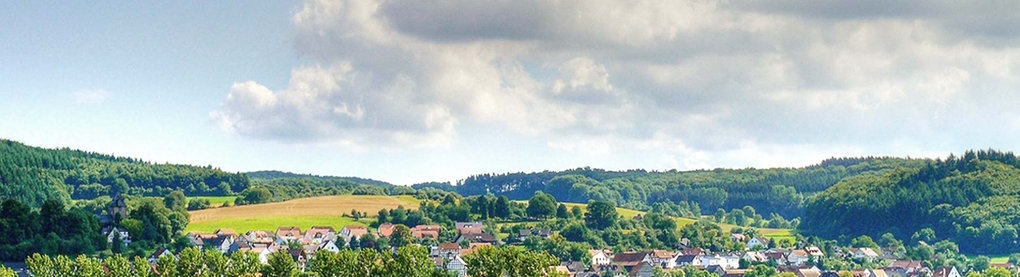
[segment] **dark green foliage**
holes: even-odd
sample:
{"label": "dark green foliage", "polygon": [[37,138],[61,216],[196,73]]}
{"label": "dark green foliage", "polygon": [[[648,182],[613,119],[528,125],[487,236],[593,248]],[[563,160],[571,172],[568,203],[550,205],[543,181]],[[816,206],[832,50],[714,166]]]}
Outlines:
{"label": "dark green foliage", "polygon": [[14,199],[33,207],[39,207],[46,199],[58,199],[65,203],[72,199],[89,199],[121,192],[138,195],[155,196],[161,197],[174,190],[183,190],[190,195],[216,194],[215,189],[198,190],[196,186],[201,183],[212,184],[226,183],[233,191],[241,191],[249,187],[249,180],[245,175],[227,173],[209,166],[203,167],[167,164],[155,164],[134,159],[67,149],[48,149],[33,147],[9,140],[0,140],[0,199]]}
{"label": "dark green foliage", "polygon": [[829,159],[817,165],[800,168],[752,169],[717,169],[713,170],[652,172],[642,170],[614,171],[586,168],[581,168],[559,172],[547,171],[532,173],[488,174],[472,176],[456,185],[431,183],[415,185],[414,188],[433,188],[456,192],[462,195],[482,195],[490,193],[516,200],[527,200],[537,191],[543,191],[564,202],[586,203],[590,200],[608,201],[617,206],[642,210],[656,209],[664,214],[693,217],[700,216],[703,211],[711,212],[719,208],[730,209],[739,209],[745,206],[752,206],[762,215],[776,213],[787,218],[802,216],[802,206],[805,196],[819,192],[848,177],[902,167],[919,167],[923,160],[869,157],[859,158]]}
{"label": "dark green foliage", "polygon": [[539,191],[534,194],[528,202],[527,212],[528,216],[535,218],[548,218],[556,215],[556,199],[550,195]]}
{"label": "dark green foliage", "polygon": [[73,255],[82,254],[91,254],[106,248],[106,238],[100,233],[98,220],[94,215],[79,208],[66,209],[59,200],[47,200],[40,211],[34,211],[30,207],[15,200],[9,199],[0,204],[0,233],[6,234],[0,237],[0,260],[15,261],[20,261],[32,253]]}
{"label": "dark green foliage", "polygon": [[862,175],[847,179],[820,194],[807,203],[803,229],[806,233],[832,237],[839,234],[850,236],[866,235],[877,236],[886,233],[899,237],[912,237],[912,242],[950,239],[958,243],[964,253],[1006,254],[1020,251],[1017,241],[1020,225],[1020,163],[1012,153],[990,151],[969,151],[960,157],[951,156],[945,160],[929,161],[917,167],[905,167],[880,173]]}
{"label": "dark green foliage", "polygon": [[618,215],[615,206],[608,202],[604,201],[590,201],[587,206],[587,212],[584,217],[586,225],[590,228],[598,230],[602,230],[614,225],[616,222]]}

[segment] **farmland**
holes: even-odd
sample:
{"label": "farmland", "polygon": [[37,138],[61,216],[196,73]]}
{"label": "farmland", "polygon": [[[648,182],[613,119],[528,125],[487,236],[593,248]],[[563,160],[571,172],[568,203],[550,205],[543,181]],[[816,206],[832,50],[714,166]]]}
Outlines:
{"label": "farmland", "polygon": [[352,218],[341,216],[356,210],[372,215],[381,209],[391,209],[401,205],[409,209],[416,209],[419,205],[417,200],[409,196],[345,196],[327,196],[295,199],[282,202],[201,210],[189,212],[191,221],[186,231],[194,231],[209,232],[222,228],[228,228],[240,232],[256,229],[274,229],[280,226],[296,226],[306,229],[314,225],[332,226],[338,228],[345,225],[365,225],[370,221],[364,219],[356,223]]}

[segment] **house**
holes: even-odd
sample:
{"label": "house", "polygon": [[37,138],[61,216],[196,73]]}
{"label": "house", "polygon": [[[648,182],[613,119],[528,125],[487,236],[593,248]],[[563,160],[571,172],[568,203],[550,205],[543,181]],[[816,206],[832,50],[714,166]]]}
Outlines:
{"label": "house", "polygon": [[895,274],[895,275],[906,276],[910,275],[913,273],[918,273],[925,274],[930,272],[930,269],[924,266],[921,261],[915,260],[893,260],[890,264],[886,269],[886,273],[890,275]]}
{"label": "house", "polygon": [[535,236],[539,237],[543,239],[548,239],[551,234],[551,230],[547,229],[537,229],[528,228],[519,230],[519,234],[518,239],[522,241],[526,240],[528,237]]}
{"label": "house", "polygon": [[299,227],[291,226],[289,227],[280,227],[276,230],[277,243],[284,244],[289,241],[293,241],[298,240],[302,238],[302,232]]}
{"label": "house", "polygon": [[158,249],[148,256],[147,261],[151,264],[156,262],[161,258],[164,256],[170,256],[176,258],[172,252],[168,249],[164,248],[158,248]]}
{"label": "house", "polygon": [[799,277],[820,277],[822,273],[817,267],[813,266],[777,266],[776,268],[778,272],[782,273],[784,272],[793,273]]}
{"label": "house", "polygon": [[806,250],[800,249],[792,250],[786,257],[787,263],[794,265],[800,265],[810,260],[810,256]]}
{"label": "house", "polygon": [[851,254],[853,259],[861,260],[863,261],[870,262],[876,259],[880,258],[880,255],[870,248],[850,248],[849,250]]}
{"label": "house", "polygon": [[467,268],[466,263],[459,255],[455,256],[447,262],[446,269],[449,272],[453,272],[456,276],[461,277],[465,277],[467,272]]}
{"label": "house", "polygon": [[456,241],[458,243],[465,240],[474,243],[484,243],[492,245],[496,245],[499,241],[493,235],[485,233],[470,233],[466,234],[461,234]]}
{"label": "house", "polygon": [[701,255],[685,255],[681,253],[681,255],[678,255],[675,260],[675,267],[694,266],[701,266]]}
{"label": "house", "polygon": [[933,272],[932,277],[961,277],[960,273],[959,272],[955,266],[942,266],[938,268]]}
{"label": "house", "polygon": [[612,254],[611,250],[588,250],[591,256],[591,266],[594,267],[605,266],[609,265],[612,261]]}
{"label": "house", "polygon": [[739,268],[739,264],[740,256],[729,254],[716,254],[712,255],[703,255],[699,257],[701,266],[710,266],[717,265],[725,269],[734,269]]}
{"label": "house", "polygon": [[314,226],[307,230],[304,236],[305,240],[313,242],[317,244],[327,240],[336,240],[336,233],[333,227],[327,226]]}
{"label": "house", "polygon": [[386,223],[379,225],[377,228],[378,233],[377,231],[379,237],[389,237],[391,236],[394,229],[395,225],[390,223]]}
{"label": "house", "polygon": [[664,269],[674,268],[676,265],[675,257],[676,259],[676,253],[671,252],[663,250],[654,250],[649,253],[650,259],[650,264],[657,266]]}
{"label": "house", "polygon": [[656,266],[651,264],[647,262],[641,262],[632,268],[629,272],[628,276],[633,277],[654,277],[654,269]]}
{"label": "house", "polygon": [[755,238],[751,238],[746,244],[746,247],[751,250],[756,249],[763,249],[768,248],[769,243],[770,243],[769,239],[768,239],[764,237],[753,237]]}
{"label": "house", "polygon": [[753,263],[763,263],[768,262],[769,258],[761,252],[755,251],[749,251],[744,253],[745,254],[741,256],[741,259],[746,260]]}
{"label": "house", "polygon": [[618,253],[614,255],[610,266],[613,271],[620,270],[627,272],[632,272],[634,268],[640,266],[638,265],[646,264],[650,265],[651,261],[651,257],[650,252],[625,252],[621,253]]}
{"label": "house", "polygon": [[869,271],[869,275],[866,277],[889,277],[889,276],[885,270],[881,269],[874,269]]}
{"label": "house", "polygon": [[234,242],[233,236],[223,236],[215,235],[208,238],[202,238],[203,248],[208,249],[213,249],[221,252],[222,253],[227,253],[231,248]]}
{"label": "house", "polygon": [[419,239],[423,239],[427,237],[438,241],[442,227],[439,225],[418,225],[410,229],[411,234],[414,238]]}
{"label": "house", "polygon": [[711,266],[706,266],[704,269],[708,272],[714,274],[718,276],[722,276],[725,275],[725,269],[722,267],[718,265],[709,265]]}
{"label": "house", "polygon": [[744,269],[731,269],[729,270],[725,270],[725,274],[720,277],[743,277],[748,270]]}
{"label": "house", "polygon": [[457,229],[458,233],[462,235],[467,234],[471,234],[482,233],[484,228],[482,222],[455,222],[455,228]]}
{"label": "house", "polygon": [[460,246],[456,243],[440,243],[436,248],[432,255],[434,257],[440,257],[446,259],[451,259],[455,256],[459,255],[460,251]]}
{"label": "house", "polygon": [[298,269],[303,272],[304,272],[306,264],[309,258],[307,254],[301,249],[289,249],[288,252],[297,265]]}
{"label": "house", "polygon": [[804,249],[810,257],[814,257],[816,261],[819,260],[825,256],[824,252],[822,251],[817,247],[813,246],[809,246]]}
{"label": "house", "polygon": [[219,229],[212,233],[220,236],[232,236],[236,237],[237,235],[238,234],[234,231],[235,230],[223,228],[225,229]]}
{"label": "house", "polygon": [[326,240],[317,246],[316,251],[328,251],[333,253],[337,253],[341,250],[340,249],[336,244],[334,240]]}
{"label": "house", "polygon": [[347,243],[351,242],[352,238],[356,238],[360,239],[363,236],[369,233],[367,227],[363,226],[346,226],[341,229],[339,236],[344,238]]}
{"label": "house", "polygon": [[123,246],[127,246],[131,241],[130,235],[126,229],[120,229],[116,227],[107,227],[109,228],[102,233],[107,237],[108,244],[112,244],[115,238],[120,237]]}
{"label": "house", "polygon": [[572,275],[577,273],[586,271],[589,267],[589,266],[579,261],[571,261],[567,262],[562,262],[560,265],[564,267],[567,271],[568,275]]}
{"label": "house", "polygon": [[274,238],[272,234],[266,231],[256,230],[252,230],[245,234],[247,241],[256,244],[269,244],[273,242]]}
{"label": "house", "polygon": [[738,233],[731,234],[731,238],[730,236],[731,241],[736,242],[744,242],[746,238],[746,236],[742,234]]}
{"label": "house", "polygon": [[121,194],[116,194],[112,199],[109,208],[108,212],[110,217],[114,219],[114,222],[119,222],[119,220],[128,218],[127,205],[125,199]]}

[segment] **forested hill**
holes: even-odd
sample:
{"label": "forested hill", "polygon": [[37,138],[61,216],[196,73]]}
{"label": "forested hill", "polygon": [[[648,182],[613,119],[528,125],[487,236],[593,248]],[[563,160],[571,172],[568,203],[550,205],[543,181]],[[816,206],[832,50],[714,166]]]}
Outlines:
{"label": "forested hill", "polygon": [[826,160],[817,165],[799,168],[747,169],[724,169],[689,171],[652,172],[641,170],[618,171],[584,168],[556,172],[550,171],[530,173],[488,174],[471,176],[455,185],[440,183],[417,184],[415,188],[434,188],[457,192],[463,195],[476,195],[489,193],[506,196],[516,200],[528,199],[537,191],[545,191],[561,201],[586,203],[590,200],[606,200],[623,207],[682,215],[710,214],[719,209],[732,210],[752,205],[759,214],[768,215],[774,213],[790,218],[803,215],[802,203],[809,197],[822,191],[847,178],[862,175],[879,175],[897,170],[919,168],[925,164],[925,160],[883,157],[866,157],[862,158],[837,158]]}
{"label": "forested hill", "polygon": [[271,170],[269,171],[262,171],[246,172],[245,174],[251,178],[266,179],[268,180],[275,179],[304,178],[313,180],[328,181],[347,181],[361,184],[381,186],[392,186],[392,184],[382,181],[357,177],[345,177],[325,176],[306,174],[301,174]]}
{"label": "forested hill", "polygon": [[1019,251],[1018,238],[1020,222],[1020,162],[1013,153],[990,151],[970,151],[959,157],[951,156],[945,160],[928,161],[919,168],[904,168],[877,174],[864,174],[846,179],[812,199],[805,205],[806,214],[800,228],[807,233],[826,237],[866,235],[892,234],[898,237],[909,237],[931,243],[947,239],[956,242],[963,253],[1014,253]]}
{"label": "forested hill", "polygon": [[220,195],[243,191],[251,185],[248,178],[245,174],[229,173],[210,166],[203,167],[184,165],[151,163],[135,159],[62,148],[58,149],[50,149],[28,146],[18,142],[7,140],[0,140],[0,199],[14,199],[37,208],[47,199],[61,199],[66,201],[72,199],[90,199],[118,192],[124,192],[137,195],[147,195],[162,196],[174,190],[182,190],[189,195]]}

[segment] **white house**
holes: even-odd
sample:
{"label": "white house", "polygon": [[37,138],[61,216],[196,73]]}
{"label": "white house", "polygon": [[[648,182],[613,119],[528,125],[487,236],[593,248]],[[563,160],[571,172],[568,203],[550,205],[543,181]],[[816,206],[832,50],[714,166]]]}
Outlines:
{"label": "white house", "polygon": [[754,237],[749,240],[746,244],[747,248],[752,250],[758,248],[764,249],[767,248],[770,241],[766,238],[762,237]]}
{"label": "white house", "polygon": [[112,244],[115,237],[119,235],[120,239],[121,239],[124,246],[127,246],[131,241],[130,236],[127,230],[119,229],[116,227],[112,227],[106,234],[108,244]]}
{"label": "white house", "polygon": [[716,265],[721,267],[724,269],[734,269],[739,268],[739,264],[740,256],[728,254],[717,254],[713,255],[704,255],[700,257],[700,261],[701,265],[706,267]]}
{"label": "white house", "polygon": [[610,250],[588,250],[592,257],[591,262],[592,267],[601,266],[605,266],[609,265],[612,261],[611,253]]}
{"label": "white house", "polygon": [[151,254],[147,259],[149,263],[154,263],[164,256],[169,256],[174,257],[176,258],[172,252],[168,249],[164,248],[160,248]]}
{"label": "white house", "polygon": [[749,251],[744,254],[741,258],[750,262],[762,263],[767,262],[769,260],[767,256],[761,252],[755,251]]}
{"label": "white house", "polygon": [[676,260],[675,262],[676,253],[671,252],[662,250],[652,250],[649,256],[651,260],[650,262],[652,265],[660,267],[664,269],[670,269],[676,267]]}
{"label": "white house", "polygon": [[850,251],[852,254],[853,259],[861,260],[869,262],[879,258],[881,256],[871,248],[850,248]]}
{"label": "white house", "polygon": [[932,277],[961,277],[960,273],[959,272],[955,266],[943,266],[938,268],[933,272]]}
{"label": "white house", "polygon": [[810,256],[806,250],[797,249],[799,250],[793,250],[788,254],[786,258],[788,263],[798,266],[808,261]]}
{"label": "white house", "polygon": [[467,272],[466,262],[462,261],[464,260],[458,255],[452,258],[447,264],[446,268],[448,272],[453,272],[459,277],[465,277]]}
{"label": "white house", "polygon": [[367,228],[363,226],[346,226],[341,229],[339,236],[344,238],[346,242],[350,242],[354,238],[360,238],[365,235],[369,233]]}
{"label": "white house", "polygon": [[333,253],[337,253],[341,250],[339,248],[335,243],[335,241],[331,240],[327,240],[323,242],[317,247],[317,251],[322,250],[328,251]]}

